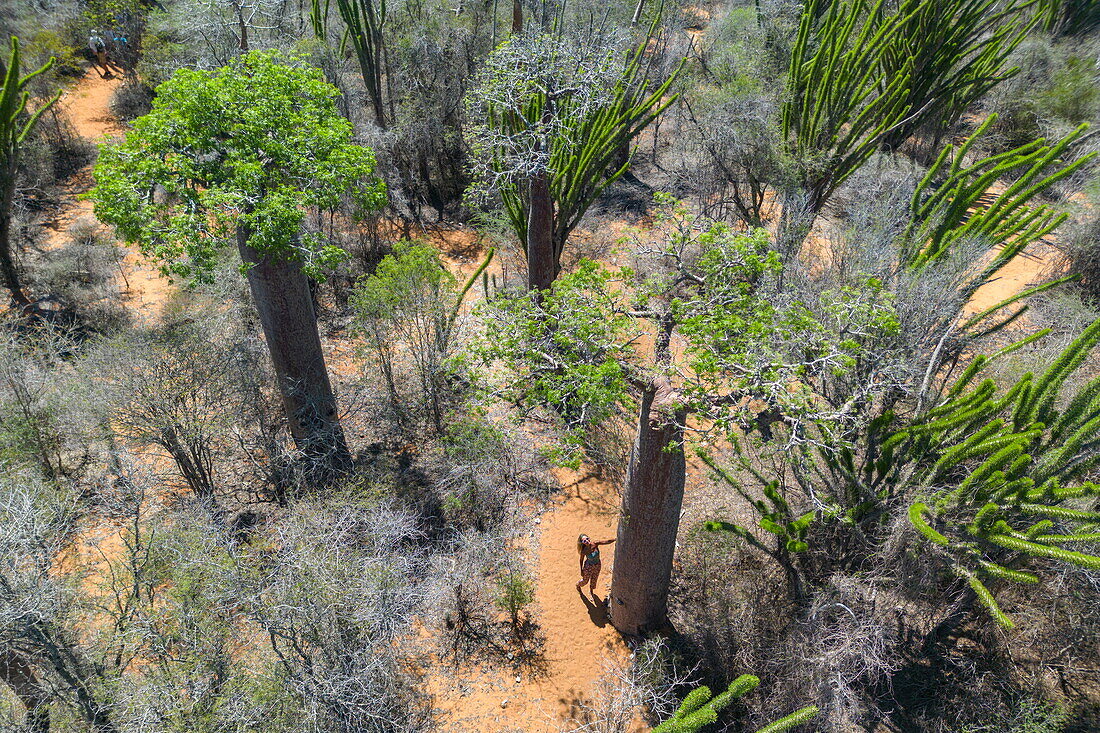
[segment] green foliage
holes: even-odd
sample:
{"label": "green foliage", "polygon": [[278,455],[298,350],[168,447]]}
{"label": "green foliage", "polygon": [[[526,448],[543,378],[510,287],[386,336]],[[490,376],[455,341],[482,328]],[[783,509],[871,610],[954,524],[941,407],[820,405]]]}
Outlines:
{"label": "green foliage", "polygon": [[513,627],[518,628],[520,624],[520,614],[534,599],[534,584],[527,575],[517,569],[510,569],[496,579],[497,592],[496,599],[497,606],[502,610],[508,613]]}
{"label": "green foliage", "polygon": [[1001,9],[994,0],[905,0],[895,6],[880,0],[812,0],[805,5],[788,72],[788,94],[782,106],[782,131],[801,186],[808,194],[807,208],[812,215],[818,213],[835,190],[884,143],[896,145],[926,122],[941,126],[953,121],[987,90],[1015,72],[1005,68],[1006,58],[1029,30],[1021,14],[1027,3],[1014,2]]}
{"label": "green foliage", "polygon": [[298,237],[308,207],[333,208],[348,195],[362,211],[378,209],[385,201],[385,185],[376,177],[372,152],[352,143],[352,125],[336,111],[337,90],[325,81],[319,69],[307,67],[273,52],[252,52],[215,71],[180,69],[158,88],[152,112],[138,119],[124,141],[104,146],[95,167],[96,187],[91,193],[98,218],[116,226],[122,237],[139,245],[144,253],[163,261],[163,271],[198,280],[210,279],[221,244],[240,228],[249,233],[248,244],[261,252],[297,260],[308,274],[315,275],[347,255],[318,235]]}
{"label": "green foliage", "polygon": [[833,2],[814,0],[806,3],[792,53],[788,76],[788,96],[782,107],[782,133],[800,169],[798,178],[811,197],[807,207],[816,214],[839,185],[871,156],[883,138],[902,124],[908,114],[908,71],[902,64],[885,77],[887,54],[894,52],[892,37],[900,33],[904,19],[898,14],[883,11],[884,0],[848,0]]}
{"label": "green foliage", "polygon": [[979,600],[1003,626],[1013,625],[995,601],[993,583],[1035,583],[1039,578],[1025,566],[1036,557],[1100,570],[1100,558],[1088,548],[1100,537],[1100,514],[1089,504],[1100,496],[1100,487],[1086,479],[1100,460],[1100,378],[1093,378],[1063,403],[1060,394],[1067,379],[1077,370],[1100,339],[1100,322],[1093,324],[1039,376],[1026,375],[1001,395],[991,379],[974,384],[988,363],[1042,336],[1043,331],[991,356],[978,355],[935,407],[905,421],[888,409],[847,435],[848,442],[833,436],[807,442],[790,466],[799,486],[812,486],[814,514],[790,508],[784,476],[777,482],[753,467],[737,439],[734,445],[737,465],[763,488],[766,502],[741,486],[740,480],[703,455],[717,475],[752,503],[761,518],[759,524],[766,534],[727,522],[708,522],[709,529],[732,532],[771,557],[786,570],[796,596],[806,593],[809,579],[800,557],[815,541],[806,532],[822,525],[849,527],[861,537],[875,537],[894,507],[904,501],[910,523],[955,576],[969,585]]}
{"label": "green foliage", "polygon": [[618,159],[624,148],[677,97],[667,93],[679,70],[660,83],[652,83],[646,53],[655,25],[640,43],[624,57],[598,39],[569,38],[558,35],[526,35],[510,38],[491,54],[475,86],[467,96],[468,117],[475,122],[468,132],[477,181],[472,196],[485,200],[491,193],[500,196],[511,230],[524,248],[528,240],[528,182],[534,174],[549,172],[554,214],[552,238],[557,261],[567,238],[602,191],[627,170],[628,162]]}
{"label": "green foliage", "polygon": [[539,300],[527,294],[499,297],[483,306],[486,331],[475,351],[484,364],[501,364],[509,375],[506,384],[495,388],[503,399],[528,407],[548,406],[557,411],[576,443],[585,426],[615,414],[617,406],[628,400],[628,365],[635,360],[632,320],[624,314],[612,288],[612,273],[589,260],[582,260],[575,272],[558,277],[550,291],[543,292]]}
{"label": "green foliage", "polygon": [[1036,96],[1036,103],[1043,112],[1074,124],[1090,121],[1094,118],[1100,106],[1100,89],[1097,84],[1098,75],[1094,60],[1073,55],[1065,59],[1064,64],[1054,72],[1049,89],[1043,90]]}
{"label": "green foliage", "polygon": [[881,445],[882,457],[870,472],[872,480],[910,481],[925,499],[910,505],[909,520],[923,537],[939,548],[952,571],[965,580],[998,622],[1011,628],[1012,622],[999,607],[987,582],[1035,583],[1038,577],[1020,567],[1031,558],[1044,558],[1100,570],[1100,557],[1086,548],[1100,536],[1100,514],[1087,503],[1100,495],[1100,486],[1084,479],[1100,460],[1100,378],[1093,378],[1062,407],[1058,405],[1063,384],[1079,367],[1100,340],[1100,321],[1088,328],[1039,376],[1026,375],[1002,396],[990,380],[972,385],[989,359],[979,356],[951,390],[947,399],[905,429],[886,438]]}
{"label": "green foliage", "polygon": [[927,124],[937,134],[949,129],[976,100],[981,99],[990,89],[1019,72],[1018,68],[1008,66],[1008,57],[1027,36],[1033,25],[1026,12],[1033,3],[1029,0],[1013,0],[1007,3],[996,0],[902,0],[896,11],[902,19],[882,60],[883,74],[888,78],[901,69],[908,78],[907,95],[908,118],[885,138],[886,144],[893,149]]}
{"label": "green foliage", "polygon": [[[1051,146],[1039,139],[1012,150],[980,159],[970,164],[966,163],[968,151],[997,120],[992,114],[961,146],[946,146],[917,187],[911,201],[911,223],[902,238],[901,261],[911,267],[920,267],[944,257],[961,243],[976,240],[1000,246],[989,262],[969,276],[960,289],[967,297],[996,274],[1026,247],[1056,229],[1069,216],[1045,204],[1031,205],[1032,200],[1055,183],[1077,171],[1096,157],[1096,153],[1090,153],[1068,163],[1062,162],[1067,150],[1084,132],[1084,125]],[[992,184],[1010,174],[1016,174],[1016,179],[989,202],[984,201]]]}
{"label": "green foliage", "polygon": [[1016,708],[1010,718],[993,722],[988,725],[971,725],[963,729],[960,733],[1062,733],[1069,719],[1064,711],[1055,706],[1031,699],[1023,699],[1017,703]]}
{"label": "green foliage", "polygon": [[[392,321],[406,308],[413,308],[411,301],[426,299],[442,306],[442,312],[448,314],[457,290],[455,279],[443,266],[435,249],[428,244],[403,241],[396,244],[392,253],[381,260],[374,273],[364,278],[357,289],[353,301],[356,309],[362,317]],[[440,320],[431,325],[436,329],[442,329],[445,324]],[[439,311],[431,314],[438,317]]]}
{"label": "green foliage", "polygon": [[[696,733],[717,720],[718,712],[735,700],[754,690],[761,683],[758,677],[746,674],[732,681],[727,690],[716,696],[712,696],[710,689],[703,685],[691,691],[685,698],[680,707],[671,717],[654,728],[652,733]],[[758,729],[755,733],[781,733],[808,721],[818,714],[817,706],[808,706]]]}
{"label": "green foliage", "polygon": [[57,61],[52,57],[32,73],[23,75],[21,69],[21,55],[19,39],[13,36],[11,40],[11,50],[7,63],[0,59],[0,128],[0,154],[3,164],[0,168],[0,179],[5,181],[14,174],[18,158],[18,148],[26,139],[40,118],[59,99],[60,93],[28,114],[27,105],[31,95],[25,88],[34,78],[49,71]]}
{"label": "green foliage", "polygon": [[[901,330],[891,294],[875,278],[866,279],[861,285],[820,291],[815,302],[781,297],[774,279],[782,275],[778,257],[763,230],[738,235],[717,224],[698,265],[701,289],[694,297],[673,301],[673,308],[687,342],[686,350],[694,378],[683,388],[693,405],[725,433],[747,420],[754,404],[762,402],[766,411],[777,411],[787,419],[806,424],[800,435],[808,435],[812,426],[831,435],[830,439],[844,441],[836,432],[853,416],[851,400],[861,401],[894,378],[889,369],[889,349],[896,346]],[[713,400],[715,394],[727,394],[732,390],[746,400]]]}
{"label": "green foliage", "polygon": [[[388,389],[398,422],[404,425],[413,417],[410,413],[418,405],[427,405],[431,421],[437,431],[443,430],[443,419],[455,396],[451,387],[454,366],[454,329],[463,299],[493,256],[493,250],[460,290],[455,279],[443,266],[435,249],[423,243],[398,242],[393,252],[379,263],[374,273],[359,281],[351,297],[351,304],[356,314],[356,323],[374,355]],[[413,376],[419,391],[416,400],[403,393],[398,364],[403,359],[411,360]]]}
{"label": "green foliage", "polygon": [[762,540],[751,530],[746,527],[725,521],[708,521],[704,526],[706,530],[729,532],[743,539],[751,545],[782,562],[786,554],[806,551],[809,547],[806,541],[807,533],[816,516],[813,511],[796,515],[786,499],[779,490],[779,481],[766,482],[763,489],[764,499],[760,499],[744,490],[741,483],[728,471],[721,467],[715,459],[701,449],[696,453],[712,471],[716,477],[728,485],[749,502],[758,512],[758,526],[775,537],[774,544]]}
{"label": "green foliage", "polygon": [[62,77],[74,77],[84,73],[80,62],[70,46],[66,44],[58,32],[46,29],[38,29],[26,39],[24,64],[28,62],[35,67],[48,63],[51,58],[55,59],[49,73],[42,77],[43,82],[40,86],[49,86],[49,92],[54,93]]}
{"label": "green foliage", "polygon": [[84,5],[84,22],[87,28],[111,28],[117,26],[123,18],[139,17],[145,10],[144,0],[88,0]]}

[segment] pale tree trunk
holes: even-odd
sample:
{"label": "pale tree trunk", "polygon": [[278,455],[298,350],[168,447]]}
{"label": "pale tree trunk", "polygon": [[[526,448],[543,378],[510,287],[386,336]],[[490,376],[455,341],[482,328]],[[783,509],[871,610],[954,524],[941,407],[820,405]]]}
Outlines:
{"label": "pale tree trunk", "polygon": [[553,204],[550,192],[550,172],[542,171],[531,177],[529,185],[529,205],[526,250],[528,269],[528,290],[535,291],[550,289],[557,274],[558,265],[553,238],[554,225],[553,214]]}
{"label": "pale tree trunk", "polygon": [[26,727],[30,733],[50,733],[50,717],[45,698],[40,692],[37,676],[31,666],[22,656],[10,651],[0,654],[0,677],[9,687],[26,709]]}
{"label": "pale tree trunk", "polygon": [[299,264],[283,257],[274,257],[262,254],[247,244],[251,232],[245,225],[237,229],[237,243],[242,260],[248,267],[247,279],[261,322],[276,375],[285,412],[296,444],[308,457],[332,468],[343,469],[350,465],[350,456],[338,417],[336,401],[326,368],[308,281]]}
{"label": "pale tree trunk", "polygon": [[624,635],[642,635],[660,628],[667,622],[667,600],[684,490],[686,465],[683,447],[683,427],[687,412],[677,404],[678,397],[666,377],[656,380],[642,394],[638,430],[630,461],[617,535],[612,583],[609,596],[609,612],[613,625]]}

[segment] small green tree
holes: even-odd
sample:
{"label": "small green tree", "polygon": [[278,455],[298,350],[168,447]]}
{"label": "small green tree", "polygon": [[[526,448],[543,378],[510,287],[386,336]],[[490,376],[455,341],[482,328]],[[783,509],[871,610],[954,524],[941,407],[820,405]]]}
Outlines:
{"label": "small green tree", "polygon": [[[493,255],[493,249],[461,289],[453,276],[443,266],[435,249],[425,244],[401,242],[379,264],[374,273],[359,282],[351,298],[360,331],[366,340],[385,383],[396,422],[403,428],[412,428],[417,406],[427,406],[427,421],[437,433],[444,431],[444,415],[453,405],[455,395],[447,363],[454,354],[454,328],[463,298],[487,267]],[[410,360],[417,394],[411,396],[403,389],[397,367],[402,358]]]}
{"label": "small green tree", "polygon": [[0,272],[12,300],[20,307],[30,306],[30,301],[22,289],[18,272],[12,253],[11,230],[11,212],[15,194],[15,186],[18,169],[20,148],[44,112],[50,108],[60,97],[60,93],[49,100],[32,113],[27,111],[30,94],[25,88],[31,80],[49,70],[56,61],[52,58],[39,68],[28,75],[22,76],[19,41],[14,35],[11,39],[11,50],[7,64],[0,58],[0,167]]}
{"label": "small green tree", "polygon": [[534,599],[534,587],[529,577],[519,570],[509,569],[496,580],[497,590],[496,602],[499,608],[507,612],[513,629],[518,631],[521,624],[520,614]]}
{"label": "small green tree", "polygon": [[[686,697],[680,707],[671,717],[654,728],[652,733],[696,733],[717,720],[718,712],[757,687],[761,681],[756,676],[745,674],[732,681],[727,690],[714,697],[709,687],[701,686],[691,691]],[[817,715],[819,709],[815,706],[807,706],[796,711],[757,730],[756,733],[781,733],[810,720]]]}
{"label": "small green tree", "polygon": [[180,70],[159,87],[153,111],[137,120],[124,141],[104,146],[95,168],[97,186],[92,192],[96,214],[146,254],[162,261],[162,271],[198,280],[211,278],[218,252],[234,237],[267,341],[293,438],[306,454],[334,466],[347,463],[349,457],[325,365],[308,280],[346,255],[319,236],[299,233],[308,207],[332,208],[349,193],[363,210],[377,209],[385,202],[385,185],[375,176],[372,152],[352,143],[352,126],[335,108],[336,89],[324,81],[321,72],[271,52],[252,52],[215,71]]}

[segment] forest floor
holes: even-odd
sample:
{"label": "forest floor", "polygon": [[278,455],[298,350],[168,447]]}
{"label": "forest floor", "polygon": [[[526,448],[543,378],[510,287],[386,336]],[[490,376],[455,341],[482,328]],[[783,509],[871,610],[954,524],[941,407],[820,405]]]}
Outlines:
{"label": "forest floor", "polygon": [[[578,577],[576,539],[583,532],[599,539],[615,537],[619,489],[595,477],[560,470],[555,474],[564,487],[533,524],[528,550],[534,560],[535,599],[532,617],[541,645],[536,663],[510,668],[485,664],[459,670],[431,669],[428,684],[442,713],[444,730],[555,731],[570,719],[583,724],[594,698],[596,682],[609,668],[626,665],[631,651],[609,622],[602,604],[574,588]],[[126,131],[110,112],[109,101],[121,79],[104,80],[91,70],[64,94],[61,103],[80,136],[96,142]],[[127,249],[121,264],[123,302],[139,324],[154,325],[177,289],[134,249]],[[65,246],[70,226],[82,218],[93,217],[91,203],[79,198],[92,184],[90,166],[77,173],[65,184],[58,213],[46,223],[46,249]],[[1039,281],[1047,268],[1046,249],[1013,260],[999,280],[984,286],[975,297],[975,310]],[[437,243],[446,260],[462,277],[484,256],[470,232],[439,232],[426,238]],[[611,575],[613,551],[608,551],[598,589],[599,600],[605,598]],[[325,346],[344,352],[347,346],[329,341]],[[101,546],[92,551],[101,555],[108,548]]]}

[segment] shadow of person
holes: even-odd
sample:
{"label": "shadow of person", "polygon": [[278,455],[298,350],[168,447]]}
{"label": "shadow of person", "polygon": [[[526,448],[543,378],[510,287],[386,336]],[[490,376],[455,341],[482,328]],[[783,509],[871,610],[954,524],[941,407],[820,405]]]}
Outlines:
{"label": "shadow of person", "polygon": [[591,601],[580,588],[578,593],[585,605],[591,620],[599,628],[603,628],[610,621],[606,607],[605,602],[593,593]]}

